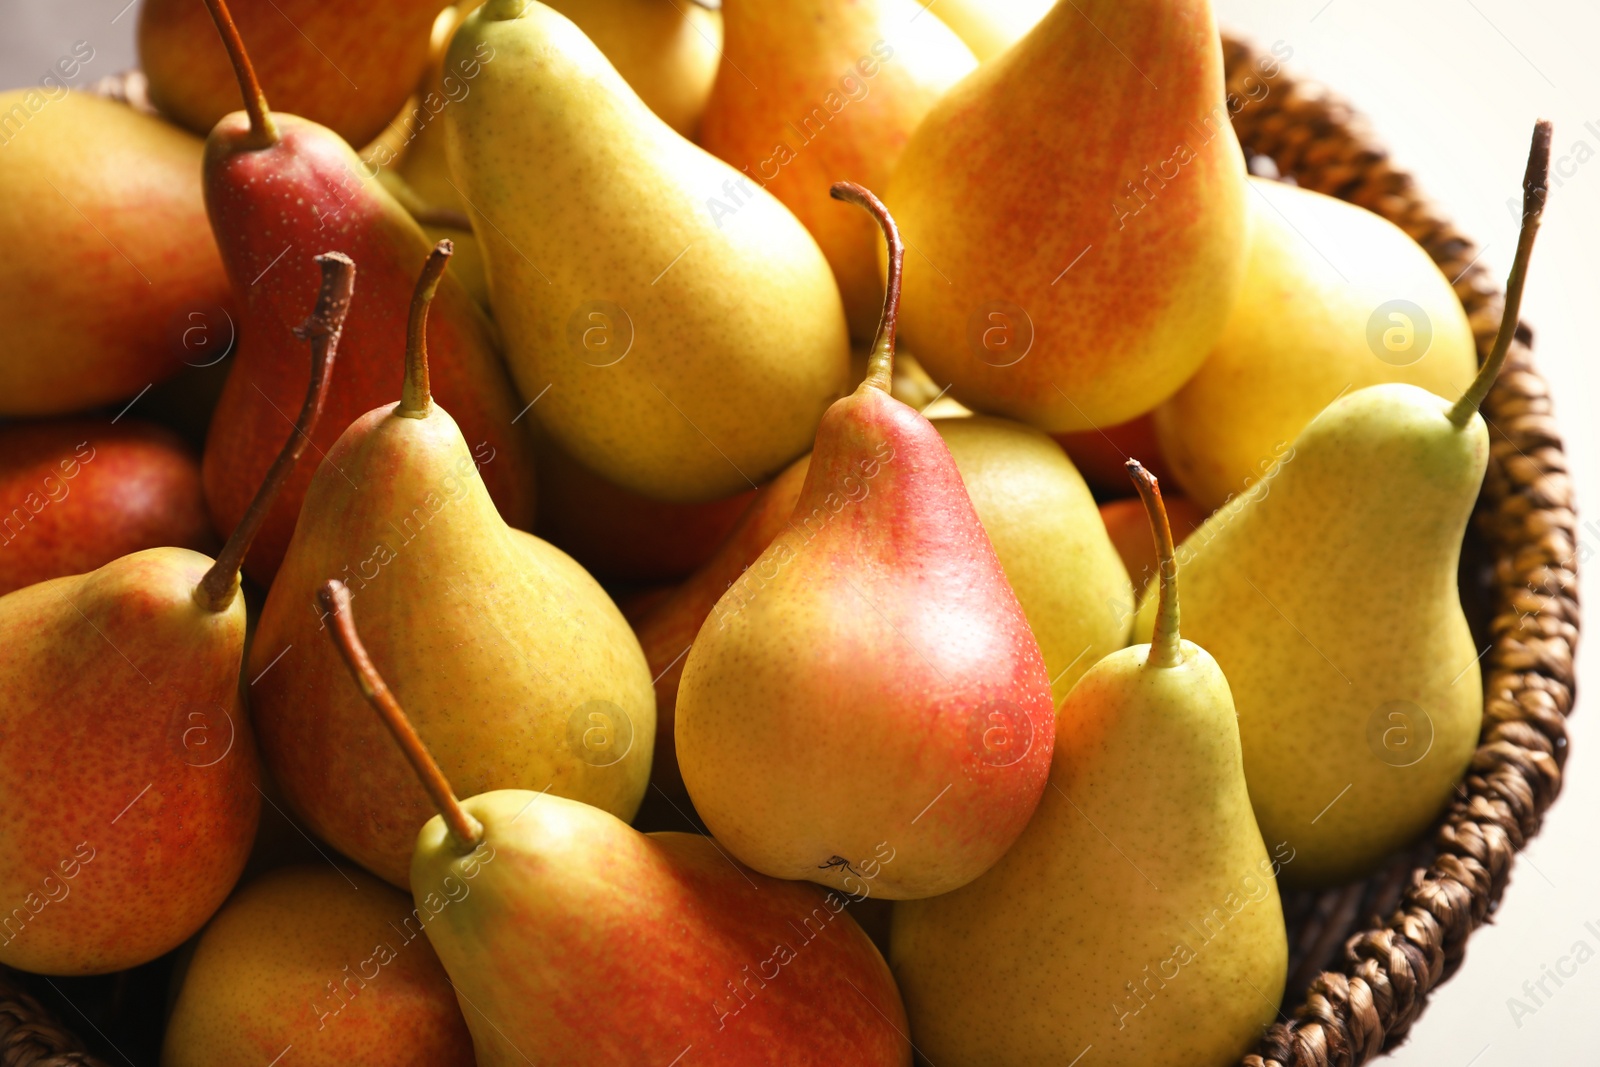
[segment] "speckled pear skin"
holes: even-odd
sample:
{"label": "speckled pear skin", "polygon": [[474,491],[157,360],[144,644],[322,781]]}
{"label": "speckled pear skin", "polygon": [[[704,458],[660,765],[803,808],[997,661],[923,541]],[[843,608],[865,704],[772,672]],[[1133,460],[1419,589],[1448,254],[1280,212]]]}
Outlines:
{"label": "speckled pear skin", "polygon": [[699,143],[784,202],[816,238],[837,277],[853,336],[871,339],[882,309],[883,280],[878,263],[882,237],[870,215],[843,207],[828,194],[832,183],[844,177],[870,188],[884,188],[912,131],[943,94],[978,64],[962,40],[937,18],[923,18],[914,0],[802,0],[777,4],[767,0],[730,0],[722,5],[725,34],[721,67],[703,118]]}
{"label": "speckled pear skin", "polygon": [[[1162,454],[1186,493],[1209,510],[1253,484],[1321,409],[1347,391],[1387,382],[1408,382],[1453,401],[1477,373],[1477,350],[1468,318],[1448,279],[1424,249],[1391,222],[1361,207],[1317,192],[1263,179],[1250,178],[1251,233],[1245,282],[1219,341],[1195,375],[1153,414]],[[1368,336],[1372,316],[1394,300],[1405,300],[1422,310],[1423,323],[1409,310],[1412,334],[1395,333],[1400,350],[1391,352]],[[1385,331],[1406,321],[1378,316]]]}
{"label": "speckled pear skin", "polygon": [[404,417],[382,407],[358,419],[330,450],[314,477],[291,544],[265,603],[251,648],[250,697],[265,758],[292,806],[323,839],[393,884],[405,888],[415,835],[434,809],[410,767],[356,687],[327,632],[316,592],[331,577],[347,582],[371,658],[406,705],[419,733],[456,788],[468,794],[498,788],[550,789],[631,819],[647,786],[656,724],[651,676],[633,632],[603,589],[563,552],[502,522],[476,470],[475,458],[449,415],[437,402],[425,418]]}
{"label": "speckled pear skin", "polygon": [[192,593],[213,560],[187,549],[157,548],[127,555],[90,573],[39,583],[0,597],[0,756],[0,944],[0,965],[55,975],[103,974],[130,968],[170,951],[196,932],[225,899],[244,867],[259,817],[259,764],[237,689],[246,628],[243,596],[221,613],[197,605]]}
{"label": "speckled pear skin", "polygon": [[437,914],[425,928],[458,992],[475,1042],[477,1067],[621,1067],[678,1062],[717,1067],[834,1067],[843,1060],[866,1067],[911,1067],[904,1008],[887,965],[848,911],[845,896],[802,883],[777,881],[735,864],[708,837],[677,833],[641,834],[600,810],[555,796],[500,790],[461,802],[485,827],[484,843],[465,857],[453,847],[441,819],[431,820],[419,834],[411,881],[418,907]]}
{"label": "speckled pear skin", "polygon": [[[218,531],[225,536],[237,525],[267,469],[288,437],[310,374],[304,343],[291,332],[309,314],[319,278],[314,256],[330,250],[344,251],[357,263],[359,271],[321,421],[311,437],[316,451],[325,453],[352,421],[395,396],[401,382],[408,313],[418,270],[433,244],[395,198],[334,132],[292,115],[274,114],[283,140],[268,149],[249,149],[247,118],[241,111],[223,118],[206,142],[205,189],[208,213],[241,308],[239,346],[208,432],[202,471],[208,506]],[[507,523],[531,529],[534,515],[534,460],[525,425],[512,423],[521,407],[496,348],[492,324],[459,281],[448,272],[441,281],[428,318],[428,347],[441,401],[455,413],[475,450],[482,442],[496,457],[482,474]],[[263,586],[269,585],[288,543],[313,469],[303,463],[285,484],[246,560],[245,571]]]}
{"label": "speckled pear skin", "polygon": [[1220,42],[1210,0],[1079,0],[1054,6],[1019,42],[960,82],[929,112],[906,146],[884,198],[907,244],[900,338],[937,381],[954,383],[950,394],[970,407],[1059,432],[1122,424],[1165,400],[1195,371],[1220,334],[1243,275],[1247,232],[1245,168],[1225,97]]}
{"label": "speckled pear skin", "polygon": [[[833,275],[815,241],[781,203],[655,117],[593,44],[569,20],[537,2],[490,0],[458,29],[449,52],[450,65],[482,46],[494,51],[468,96],[444,111],[449,158],[485,254],[495,318],[505,337],[508,364],[524,397],[539,400],[540,423],[570,456],[617,485],[658,499],[688,502],[726,497],[770,476],[807,449],[826,405],[849,390],[848,332]],[[733,216],[714,220],[706,204],[742,181],[741,204]]]}
{"label": "speckled pear skin", "polygon": [[345,1067],[349,1064],[379,1062],[394,1067],[473,1067],[472,1040],[448,979],[407,896],[359,870],[318,865],[283,868],[267,873],[237,893],[207,926],[191,960],[164,1036],[161,1067],[263,1067],[292,1046],[293,1063],[310,1067]]}
{"label": "speckled pear skin", "polygon": [[1101,660],[1079,681],[1061,708],[1051,784],[1026,832],[990,872],[954,894],[894,905],[890,955],[920,1050],[931,1062],[950,1067],[1031,1067],[1046,1063],[1068,1064],[1092,1044],[1094,1062],[1112,1067],[1219,1066],[1236,1062],[1275,1018],[1287,970],[1287,945],[1275,871],[1298,862],[1291,850],[1264,847],[1245,788],[1233,705],[1222,670],[1202,648],[1183,640],[1177,667],[1148,666],[1149,644],[1125,648]]}
{"label": "speckled pear skin", "polygon": [[[1295,884],[1334,883],[1366,874],[1391,852],[1422,834],[1445,806],[1471,758],[1481,727],[1483,695],[1476,650],[1460,603],[1457,580],[1460,547],[1488,460],[1487,430],[1478,414],[1458,431],[1445,417],[1450,403],[1412,385],[1392,384],[1359,389],[1328,406],[1295,440],[1292,454],[1251,490],[1214,515],[1181,544],[1183,633],[1213,652],[1234,690],[1252,803],[1267,841],[1287,840],[1298,855],[1284,876]],[[1147,590],[1135,627],[1136,637],[1150,633],[1154,608]]]}
{"label": "speckled pear skin", "polygon": [[716,605],[688,654],[676,707],[676,744],[683,781],[707,827],[733,855],[765,874],[847,888],[856,871],[885,841],[898,856],[874,882],[873,896],[896,900],[948,892],[988,870],[1023,829],[1044,786],[1054,739],[1054,713],[1042,655],[944,442],[926,418],[866,383],[826,414],[790,525]]}

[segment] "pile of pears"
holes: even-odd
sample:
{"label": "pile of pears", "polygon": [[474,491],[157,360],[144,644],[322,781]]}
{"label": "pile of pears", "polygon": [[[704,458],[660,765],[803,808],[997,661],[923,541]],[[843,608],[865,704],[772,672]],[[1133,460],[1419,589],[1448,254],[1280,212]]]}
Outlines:
{"label": "pile of pears", "polygon": [[[1357,881],[1430,831],[1468,768],[1484,712],[1478,654],[1457,591],[1461,544],[1489,461],[1481,404],[1507,356],[1546,191],[1550,127],[1536,125],[1503,321],[1484,363],[1450,281],[1403,231],[1358,207],[1251,172],[1236,137],[1210,0],[487,0],[439,10],[440,0],[141,0],[138,74],[114,98],[53,84],[0,94],[0,419],[0,965],[48,976],[107,975],[176,953],[163,1067],[366,1064],[588,1067],[1231,1064],[1279,1017],[1288,964],[1280,889]],[[1270,93],[1276,59],[1251,75]]]}

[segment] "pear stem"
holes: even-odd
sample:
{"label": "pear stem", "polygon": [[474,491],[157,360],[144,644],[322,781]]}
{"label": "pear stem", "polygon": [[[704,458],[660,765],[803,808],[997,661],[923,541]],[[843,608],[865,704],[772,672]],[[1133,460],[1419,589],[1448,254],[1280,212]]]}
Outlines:
{"label": "pear stem", "polygon": [[480,844],[484,835],[484,826],[462,807],[446,778],[368,655],[355,626],[350,593],[346,585],[338,579],[330,579],[318,591],[319,600],[332,619],[330,633],[364,697],[375,710],[393,736],[443,818],[451,836],[463,854],[470,852]]}
{"label": "pear stem", "polygon": [[867,210],[878,223],[886,238],[888,253],[887,281],[882,316],[868,361],[867,375],[863,384],[889,392],[892,385],[897,322],[900,304],[904,253],[904,245],[896,223],[881,200],[865,187],[853,182],[843,181],[834,184],[829,191],[833,198],[855,204]]}
{"label": "pear stem", "polygon": [[415,287],[410,307],[407,335],[406,366],[402,398],[394,413],[402,417],[425,418],[432,409],[427,349],[426,330],[429,308],[453,251],[453,243],[446,238],[438,242],[425,262]]}
{"label": "pear stem", "polygon": [[241,37],[224,0],[204,0],[207,6],[228,53],[242,92],[244,108],[249,117],[251,130],[251,146],[258,149],[270,147],[280,141],[280,135],[268,106],[263,90]]}
{"label": "pear stem", "polygon": [[1160,580],[1158,606],[1147,664],[1165,669],[1181,664],[1176,552],[1170,525],[1157,478],[1135,459],[1129,458],[1125,465],[1147,510],[1158,555]]}
{"label": "pear stem", "polygon": [[322,284],[312,316],[294,331],[299,338],[310,342],[312,360],[306,397],[290,437],[283,446],[244,515],[193,593],[196,601],[207,610],[220,613],[231,605],[239,587],[239,573],[242,563],[281,490],[305,450],[322,412],[339,339],[352,296],[355,264],[343,253],[331,252],[315,257],[322,270]]}
{"label": "pear stem", "polygon": [[1516,252],[1507,281],[1503,313],[1494,346],[1471,385],[1450,410],[1448,417],[1457,430],[1464,428],[1482,404],[1504,365],[1519,322],[1520,305],[1534,241],[1541,223],[1547,195],[1552,128],[1550,121],[1541,119],[1535,124],[1523,183],[1524,197],[1521,224]]}

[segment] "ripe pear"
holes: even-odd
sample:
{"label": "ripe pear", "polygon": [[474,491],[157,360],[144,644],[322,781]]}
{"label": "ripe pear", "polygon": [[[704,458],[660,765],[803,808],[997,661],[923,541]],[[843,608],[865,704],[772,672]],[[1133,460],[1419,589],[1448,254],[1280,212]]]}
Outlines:
{"label": "ripe pear", "polygon": [[[363,265],[363,286],[352,306],[343,343],[341,366],[315,446],[323,454],[354,419],[394,397],[401,373],[398,361],[416,270],[432,246],[415,221],[335,132],[304,119],[270,111],[222,0],[208,0],[236,63],[245,109],[222,118],[207,141],[204,163],[205,196],[212,227],[242,308],[237,352],[207,437],[203,471],[208,506],[218,531],[227,532],[240,520],[254,485],[289,430],[285,418],[305,380],[289,327],[301,312],[313,253],[331,239]],[[444,278],[428,325],[434,366],[440,373],[440,398],[458,419],[475,453],[485,460],[482,476],[506,521],[523,529],[533,526],[533,456],[524,425],[515,421],[521,407],[495,346],[493,324],[458,282]],[[246,562],[246,572],[268,586],[288,543],[312,471],[306,468],[289,483]]]}
{"label": "ripe pear", "polygon": [[960,82],[927,115],[904,150],[885,197],[916,254],[907,263],[902,327],[906,343],[936,380],[953,383],[952,396],[970,407],[1060,432],[1122,423],[1165,401],[1195,371],[1220,335],[1243,275],[1247,219],[1244,163],[1225,97],[1221,48],[1210,0],[1083,0],[1057,4],[1020,42]]}
{"label": "ripe pear", "polygon": [[630,820],[648,784],[655,723],[651,675],[632,631],[604,590],[568,555],[502,521],[478,473],[475,457],[452,417],[431,399],[425,339],[428,307],[449,255],[444,243],[431,256],[414,295],[402,399],[359,417],[334,443],[312,480],[292,539],[262,611],[250,654],[251,703],[264,758],[292,806],[321,838],[395,885],[405,888],[413,842],[433,809],[355,690],[345,683],[336,649],[319,633],[328,622],[317,606],[317,591],[328,578],[342,575],[370,614],[369,643],[380,664],[419,701],[418,727],[450,774],[476,791],[522,786],[584,801]]}
{"label": "ripe pear", "polygon": [[1149,510],[1161,558],[1160,617],[1152,642],[1118,650],[1094,665],[1061,705],[1050,787],[1023,836],[990,872],[962,889],[935,899],[896,903],[891,930],[891,958],[921,1052],[932,1063],[1001,1067],[1070,1062],[1092,1046],[1095,1063],[1144,1067],[1155,1064],[1232,1064],[1277,1015],[1287,971],[1287,941],[1275,874],[1295,853],[1275,850],[1270,860],[1249,804],[1229,683],[1207,650],[1180,637],[1175,554],[1155,479],[1129,461]]}
{"label": "ripe pear", "polygon": [[199,175],[202,145],[198,139],[132,107],[83,92],[38,88],[0,93],[0,241],[14,251],[0,262],[0,417],[71,413],[131,397],[199,357],[184,347],[197,316],[219,329],[231,298],[215,242],[207,235]]}
{"label": "ripe pear", "polygon": [[405,753],[440,812],[419,833],[410,875],[416,910],[454,985],[473,1036],[478,1067],[622,1067],[679,1062],[721,1067],[832,1067],[847,1048],[849,1062],[867,1067],[910,1067],[911,1055],[903,1006],[883,958],[848,912],[849,903],[870,897],[874,875],[896,861],[890,846],[876,853],[883,865],[864,869],[849,897],[767,877],[736,864],[709,837],[680,833],[639,834],[605,811],[561,797],[521,790],[498,790],[460,802],[367,655],[355,628],[346,588],[332,579],[320,595],[333,620],[332,634],[360,687]]}
{"label": "ripe pear", "polygon": [[238,892],[208,924],[188,965],[163,1041],[161,1067],[262,1067],[293,1048],[291,1063],[308,1067],[336,1067],[375,1060],[394,1067],[473,1067],[471,1038],[449,980],[424,934],[424,917],[404,895],[360,871],[328,866],[298,866],[271,871]]}
{"label": "ripe pear", "polygon": [[1368,210],[1323,194],[1252,177],[1252,225],[1245,281],[1220,340],[1190,381],[1154,413],[1161,449],[1185,493],[1210,510],[1242,491],[1270,467],[1276,450],[1289,444],[1322,408],[1343,392],[1385,382],[1407,382],[1449,399],[1458,396],[1478,369],[1474,334],[1450,283],[1426,252],[1397,226]]}
{"label": "ripe pear", "polygon": [[216,547],[201,495],[199,460],[174,434],[160,426],[131,419],[62,419],[0,426],[0,506],[9,505],[0,515],[0,595],[48,579],[83,573],[139,550],[165,546],[204,550]]}
{"label": "ripe pear", "polygon": [[[699,143],[785,203],[817,239],[838,282],[853,337],[872,338],[881,306],[882,280],[878,265],[879,234],[869,217],[840,211],[827,192],[833,181],[845,176],[870,188],[884,188],[911,133],[939,98],[977,65],[960,38],[936,18],[919,18],[921,5],[912,0],[724,0],[725,40],[721,67],[705,113]],[[715,214],[736,225],[737,204],[718,199]]]}
{"label": "ripe pear", "polygon": [[[1131,578],[1135,592],[1142,592],[1157,574],[1158,560],[1148,534],[1148,517],[1140,499],[1119,499],[1100,505],[1099,512],[1107,534]],[[1200,526],[1210,515],[1183,496],[1164,496],[1164,505],[1176,538],[1181,540]]]}
{"label": "ripe pear", "polygon": [[[251,42],[262,86],[285,110],[330,128],[352,144],[364,145],[378,135],[400,109],[427,67],[430,31],[443,0],[397,0],[375,8],[359,0],[234,0],[233,6],[242,35]],[[145,0],[138,15],[139,64],[148,77],[151,102],[176,123],[204,136],[224,115],[237,109],[237,88],[227,49],[219,41],[204,6],[194,0]]]}
{"label": "ripe pear", "polygon": [[[496,320],[505,334],[508,364],[526,400],[538,400],[541,424],[570,456],[616,485],[659,499],[689,503],[729,496],[765,479],[805,450],[826,405],[847,388],[848,340],[842,308],[827,262],[806,230],[775,198],[747,183],[741,174],[682,138],[649,110],[599,51],[569,20],[539,2],[489,0],[455,32],[448,63],[485,45],[496,52],[463,100],[444,111],[451,166],[485,253]],[[719,222],[706,211],[707,197],[728,195],[738,193],[738,213]]]}
{"label": "ripe pear", "polygon": [[348,259],[335,253],[320,257],[325,279],[315,312],[300,332],[311,343],[313,371],[296,426],[250,510],[215,560],[184,548],[154,548],[124,556],[87,574],[44,581],[0,597],[0,784],[0,902],[0,965],[48,974],[81,975],[123,971],[165,954],[194,934],[228,896],[249,855],[260,806],[258,761],[238,688],[247,619],[238,571],[252,536],[306,445],[320,411],[355,271]]}
{"label": "ripe pear", "polygon": [[763,873],[842,887],[883,841],[899,856],[878,881],[875,895],[895,900],[949,892],[989,869],[1022,830],[1043,791],[1053,739],[1053,706],[1042,654],[946,445],[926,418],[889,395],[903,248],[892,219],[875,196],[853,183],[838,183],[835,194],[873,212],[889,240],[890,266],[884,318],[865,382],[826,413],[790,524],[752,566],[753,581],[728,590],[688,652],[676,709],[676,745],[682,777],[704,823],[733,855]]}
{"label": "ripe pear", "polygon": [[[1525,184],[1525,216],[1496,347],[1466,394],[1453,404],[1414,385],[1393,383],[1360,388],[1329,405],[1296,438],[1291,452],[1254,487],[1209,518],[1182,546],[1186,631],[1210,648],[1230,680],[1236,700],[1251,800],[1267,840],[1287,840],[1298,856],[1286,877],[1300,884],[1328,884],[1363,876],[1430,827],[1451,798],[1476,748],[1485,704],[1478,657],[1456,585],[1461,543],[1487,468],[1488,432],[1477,409],[1502,364],[1515,329],[1523,282],[1544,199],[1550,127],[1538,126]],[[1154,609],[1147,591],[1135,633],[1149,633]]]}
{"label": "ripe pear", "polygon": [[924,7],[953,30],[968,46],[980,61],[986,61],[998,55],[1033,28],[1054,4],[1055,0],[935,0]]}

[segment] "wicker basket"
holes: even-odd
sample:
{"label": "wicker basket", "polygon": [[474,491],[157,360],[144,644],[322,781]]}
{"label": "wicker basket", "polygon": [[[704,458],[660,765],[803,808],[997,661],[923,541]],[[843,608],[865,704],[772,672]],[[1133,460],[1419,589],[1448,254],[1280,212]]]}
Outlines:
{"label": "wicker basket", "polygon": [[[1492,436],[1489,468],[1463,558],[1461,592],[1476,634],[1493,645],[1484,658],[1485,712],[1482,739],[1456,799],[1433,835],[1363,882],[1324,892],[1289,892],[1283,898],[1290,939],[1290,975],[1283,1015],[1244,1062],[1249,1067],[1353,1067],[1400,1043],[1422,1012],[1433,989],[1452,975],[1463,959],[1468,937],[1493,912],[1509,880],[1514,854],[1535,834],[1559,790],[1567,746],[1565,719],[1573,705],[1575,650],[1579,627],[1572,486],[1547,387],[1531,363],[1531,335],[1524,327],[1483,409]],[[1498,328],[1503,299],[1470,242],[1439,216],[1408,175],[1396,169],[1349,106],[1315,85],[1299,80],[1240,40],[1224,39],[1229,91],[1243,103],[1233,121],[1246,154],[1268,158],[1301,185],[1361,205],[1395,222],[1426,249],[1452,281],[1472,324],[1481,355],[1486,355]],[[0,975],[0,1067],[106,1067],[22,989],[23,975],[9,983]],[[57,982],[37,987],[51,1000],[76,1005]],[[107,1046],[113,1040],[80,1011],[81,1018]]]}

